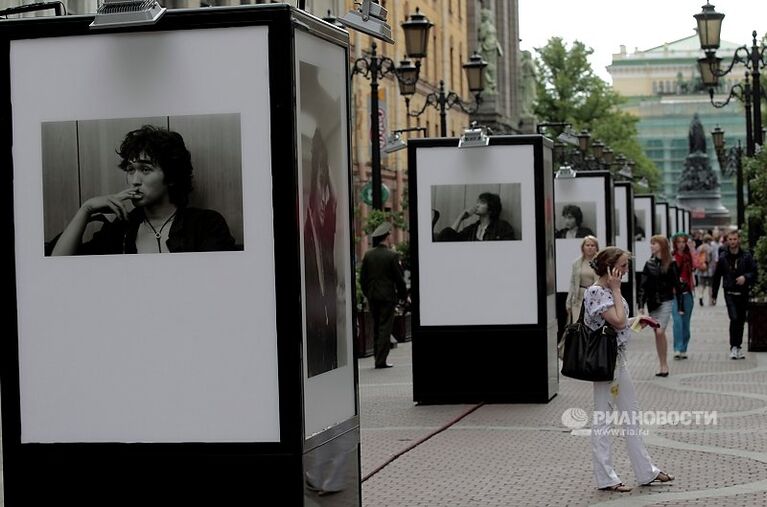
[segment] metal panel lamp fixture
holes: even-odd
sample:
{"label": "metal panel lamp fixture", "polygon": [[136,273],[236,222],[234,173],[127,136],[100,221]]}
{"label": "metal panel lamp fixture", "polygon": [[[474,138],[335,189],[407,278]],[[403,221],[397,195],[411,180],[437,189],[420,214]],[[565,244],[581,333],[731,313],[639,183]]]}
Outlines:
{"label": "metal panel lamp fixture", "polygon": [[155,24],[164,14],[167,9],[163,7],[155,0],[104,0],[98,8],[94,20],[89,26],[92,29]]}
{"label": "metal panel lamp fixture", "polygon": [[407,143],[402,138],[402,133],[417,131],[425,135],[427,130],[426,127],[412,127],[410,128],[398,129],[393,131],[387,138],[387,142],[381,149],[382,153],[389,154],[401,150],[407,147]]}
{"label": "metal panel lamp fixture", "polygon": [[489,145],[489,138],[485,127],[477,125],[477,122],[472,122],[469,128],[465,129],[463,134],[459,139],[458,148],[467,148],[484,147]]}
{"label": "metal panel lamp fixture", "polygon": [[576,172],[571,166],[567,165],[561,165],[555,174],[555,179],[568,179],[576,177]]}
{"label": "metal panel lamp fixture", "polygon": [[402,139],[401,133],[395,131],[387,136],[386,144],[382,148],[382,152],[387,154],[395,152],[406,148],[407,144]]}
{"label": "metal panel lamp fixture", "polygon": [[388,13],[386,9],[378,3],[378,0],[363,0],[359,8],[350,11],[338,21],[348,27],[389,43],[394,43],[391,26],[387,22]]}

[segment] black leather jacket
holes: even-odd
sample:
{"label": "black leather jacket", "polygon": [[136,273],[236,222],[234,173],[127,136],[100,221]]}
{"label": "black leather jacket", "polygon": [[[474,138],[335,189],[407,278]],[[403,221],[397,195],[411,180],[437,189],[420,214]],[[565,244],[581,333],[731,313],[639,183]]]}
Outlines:
{"label": "black leather jacket", "polygon": [[653,256],[646,263],[643,270],[637,297],[638,301],[638,307],[641,308],[647,305],[648,311],[652,311],[659,307],[663,302],[672,300],[676,294],[678,306],[683,309],[682,295],[684,288],[680,280],[679,268],[673,260],[665,273],[662,272],[660,260]]}
{"label": "black leather jacket", "polygon": [[[746,295],[757,280],[757,265],[753,257],[750,252],[740,249],[738,253],[732,256],[727,247],[720,251],[712,283],[712,297],[715,299],[717,297],[721,281],[725,293],[734,293]],[[744,276],[746,283],[742,285],[738,285],[735,281],[739,276]]]}

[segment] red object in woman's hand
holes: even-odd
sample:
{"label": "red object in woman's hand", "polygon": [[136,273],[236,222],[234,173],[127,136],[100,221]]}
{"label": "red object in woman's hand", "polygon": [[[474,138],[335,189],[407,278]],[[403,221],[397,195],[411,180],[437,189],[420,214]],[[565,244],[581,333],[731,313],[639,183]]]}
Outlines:
{"label": "red object in woman's hand", "polygon": [[646,315],[641,315],[643,316],[638,317],[641,323],[645,324],[653,328],[658,328],[660,327],[660,323],[655,319],[651,317]]}

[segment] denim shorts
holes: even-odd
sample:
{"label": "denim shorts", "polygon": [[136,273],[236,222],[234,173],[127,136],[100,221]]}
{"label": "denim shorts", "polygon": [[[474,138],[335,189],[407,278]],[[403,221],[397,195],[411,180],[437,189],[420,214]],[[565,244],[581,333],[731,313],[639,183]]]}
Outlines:
{"label": "denim shorts", "polygon": [[660,329],[665,330],[667,326],[671,316],[672,308],[672,300],[664,301],[658,308],[657,308],[648,314],[660,323]]}

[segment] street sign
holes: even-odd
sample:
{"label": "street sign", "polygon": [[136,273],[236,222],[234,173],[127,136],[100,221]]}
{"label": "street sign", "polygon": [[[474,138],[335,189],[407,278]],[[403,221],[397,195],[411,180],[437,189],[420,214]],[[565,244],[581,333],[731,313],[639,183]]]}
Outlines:
{"label": "street sign", "polygon": [[[360,197],[362,201],[371,206],[373,202],[372,189],[372,182],[369,181],[362,187],[360,193]],[[390,191],[388,187],[382,183],[381,186],[381,202],[384,203],[387,201],[390,195]]]}

